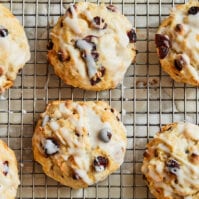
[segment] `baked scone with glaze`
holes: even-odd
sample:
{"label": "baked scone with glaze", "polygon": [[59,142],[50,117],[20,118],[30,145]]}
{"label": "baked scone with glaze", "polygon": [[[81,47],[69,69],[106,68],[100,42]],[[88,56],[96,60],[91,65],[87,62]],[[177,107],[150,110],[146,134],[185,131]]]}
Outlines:
{"label": "baked scone with glaze", "polygon": [[19,180],[17,164],[16,157],[13,151],[7,146],[8,145],[1,140],[0,141],[0,198],[3,199],[13,199],[15,198],[17,193],[17,189],[20,183]]}
{"label": "baked scone with glaze", "polygon": [[199,126],[190,123],[186,123],[178,122],[180,123],[175,123],[164,126],[159,133],[157,133],[153,139],[147,144],[147,148],[144,154],[144,158],[142,167],[142,171],[150,189],[151,193],[158,199],[199,199]]}
{"label": "baked scone with glaze", "polygon": [[38,121],[33,138],[33,151],[35,160],[41,164],[45,173],[54,179],[65,185],[76,189],[86,187],[103,180],[110,174],[119,168],[123,161],[126,149],[126,131],[122,123],[116,110],[112,108],[106,103],[101,101],[95,102],[74,102],[69,100],[67,101],[54,101],[49,104],[48,105],[45,112],[41,114],[41,117]]}
{"label": "baked scone with glaze", "polygon": [[70,5],[64,16],[60,17],[51,34],[52,42],[51,40],[48,46],[48,58],[56,74],[66,83],[70,85],[88,90],[98,91],[102,90],[115,88],[122,80],[129,65],[134,61],[136,53],[135,51],[136,33],[132,25],[125,16],[121,14],[115,6],[102,4],[99,5],[87,2],[80,2],[73,5]]}
{"label": "baked scone with glaze", "polygon": [[155,36],[155,40],[158,54],[160,58],[160,62],[163,69],[166,72],[177,82],[187,83],[195,86],[199,85],[199,1],[189,1],[188,3],[181,5],[176,6],[171,13],[169,17],[164,20],[160,26]]}
{"label": "baked scone with glaze", "polygon": [[17,74],[20,69],[22,69],[25,64],[30,58],[30,52],[28,42],[23,28],[17,18],[6,8],[0,4],[0,58],[0,94],[2,93],[13,85],[13,82],[16,78]]}

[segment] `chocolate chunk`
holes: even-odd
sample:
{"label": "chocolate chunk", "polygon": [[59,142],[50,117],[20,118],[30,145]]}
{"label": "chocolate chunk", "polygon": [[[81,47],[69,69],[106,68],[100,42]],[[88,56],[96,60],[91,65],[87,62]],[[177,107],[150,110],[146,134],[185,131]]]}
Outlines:
{"label": "chocolate chunk", "polygon": [[94,168],[96,172],[101,172],[105,170],[108,165],[108,159],[102,156],[99,156],[95,158],[93,164]]}
{"label": "chocolate chunk", "polygon": [[4,37],[8,36],[8,30],[5,28],[0,27],[0,37]]}
{"label": "chocolate chunk", "polygon": [[[196,15],[199,11],[199,7],[195,6],[193,6],[189,8],[188,13],[190,15]],[[197,19],[196,18],[196,20],[197,20]]]}
{"label": "chocolate chunk", "polygon": [[113,12],[117,12],[117,8],[113,5],[111,4],[106,7],[106,8],[111,11]]}
{"label": "chocolate chunk", "polygon": [[97,16],[95,17],[94,17],[92,22],[92,26],[97,29],[106,29],[107,28],[107,24],[106,24],[104,19],[98,16]]}
{"label": "chocolate chunk", "polygon": [[164,59],[167,55],[169,51],[169,49],[171,45],[169,38],[167,36],[159,34],[156,34],[155,36],[155,40],[156,46],[158,49],[160,59]]}
{"label": "chocolate chunk", "polygon": [[99,133],[99,139],[104,142],[107,143],[111,140],[112,135],[111,130],[107,128],[105,128],[101,129],[101,131]]}
{"label": "chocolate chunk", "polygon": [[184,60],[183,56],[178,56],[180,57],[174,60],[174,64],[175,68],[179,71],[181,71],[184,65],[185,66],[186,65],[186,61]]}
{"label": "chocolate chunk", "polygon": [[130,43],[135,43],[137,38],[136,33],[134,29],[131,29],[131,30],[127,32],[127,33],[129,40]]}
{"label": "chocolate chunk", "polygon": [[6,177],[9,171],[9,162],[8,161],[4,161],[3,164],[3,173]]}
{"label": "chocolate chunk", "polygon": [[95,75],[95,76],[90,79],[91,85],[93,86],[100,82],[102,77],[106,74],[105,73],[106,69],[102,66]]}
{"label": "chocolate chunk", "polygon": [[52,50],[54,44],[53,44],[52,40],[49,40],[48,45],[47,43],[47,48],[48,50]]}
{"label": "chocolate chunk", "polygon": [[70,58],[67,52],[65,52],[61,50],[57,53],[58,59],[62,62],[71,60],[70,59]]}
{"label": "chocolate chunk", "polygon": [[181,33],[183,30],[183,25],[181,24],[177,24],[175,28],[175,31]]}
{"label": "chocolate chunk", "polygon": [[172,159],[170,159],[166,164],[167,167],[169,172],[173,174],[176,174],[179,169],[180,169],[180,165],[179,164],[176,160]]}
{"label": "chocolate chunk", "polygon": [[59,152],[59,146],[57,141],[53,138],[48,138],[44,141],[43,146],[44,150],[46,155],[53,155]]}

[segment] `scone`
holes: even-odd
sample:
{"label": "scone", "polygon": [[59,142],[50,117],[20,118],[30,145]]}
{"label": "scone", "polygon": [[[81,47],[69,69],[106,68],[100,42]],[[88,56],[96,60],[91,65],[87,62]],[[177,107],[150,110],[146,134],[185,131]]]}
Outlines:
{"label": "scone", "polygon": [[18,72],[30,58],[30,52],[28,42],[23,28],[17,18],[6,8],[1,5],[0,6],[0,14],[1,12],[0,19],[0,66],[0,94],[13,85],[13,82],[16,78]]}
{"label": "scone", "polygon": [[16,196],[18,185],[20,184],[18,175],[18,171],[16,158],[14,152],[7,146],[8,145],[1,140],[0,141],[0,198],[3,199],[14,199]]}
{"label": "scone", "polygon": [[120,121],[118,113],[106,103],[101,101],[95,102],[74,102],[69,100],[67,101],[54,101],[49,104],[45,112],[41,114],[41,117],[38,122],[33,137],[33,151],[35,160],[41,164],[45,173],[54,179],[65,185],[76,189],[88,186],[103,180],[110,174],[119,168],[123,161],[126,149],[126,131],[121,121]]}
{"label": "scone", "polygon": [[199,85],[199,1],[189,1],[188,3],[181,5],[176,6],[171,13],[169,17],[164,20],[160,26],[155,36],[155,40],[158,54],[160,58],[160,62],[163,69],[166,72],[176,81],[190,84],[195,86]]}
{"label": "scone", "polygon": [[150,189],[151,193],[158,199],[199,199],[199,127],[193,124],[189,123],[181,123],[174,123],[163,127],[160,132],[156,134],[154,138],[147,144],[147,148],[144,154],[144,158],[143,162],[142,171]]}
{"label": "scone", "polygon": [[60,17],[51,34],[52,42],[51,40],[48,46],[48,58],[56,74],[66,83],[70,85],[88,90],[98,91],[102,90],[115,88],[122,80],[128,67],[135,60],[135,49],[136,35],[135,30],[125,16],[120,13],[116,7],[112,5],[96,4],[85,2],[80,2],[69,6],[64,16]]}

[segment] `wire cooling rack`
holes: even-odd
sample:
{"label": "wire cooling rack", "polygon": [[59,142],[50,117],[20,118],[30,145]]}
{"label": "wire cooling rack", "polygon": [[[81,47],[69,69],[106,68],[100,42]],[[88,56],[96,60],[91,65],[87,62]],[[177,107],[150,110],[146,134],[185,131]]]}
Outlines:
{"label": "wire cooling rack", "polygon": [[[110,91],[98,92],[90,92],[75,88],[66,85],[55,75],[46,58],[46,46],[49,39],[49,33],[59,16],[65,12],[63,7],[74,1],[50,0],[17,0],[7,1],[0,1],[5,6],[11,9],[24,26],[30,43],[32,56],[30,60],[19,74],[13,87],[0,96],[0,137],[7,142],[10,147],[15,150],[19,164],[19,171],[21,184],[18,190],[18,194],[17,198],[32,199],[43,198],[56,199],[63,198],[68,199],[75,198],[99,198],[104,199],[108,198],[139,199],[153,198],[150,194],[142,178],[140,170],[142,162],[142,155],[147,141],[158,131],[160,126],[164,124],[176,121],[189,121],[198,124],[198,89],[186,85],[173,82],[160,68],[154,45],[154,35],[162,19],[168,16],[171,9],[175,4],[184,3],[184,0],[124,0],[102,1],[105,3],[111,3],[116,5],[129,19],[137,29],[137,55],[136,64],[130,66],[122,84],[115,89]],[[58,99],[89,100],[105,100],[120,112],[128,133],[128,146],[126,154],[125,161],[119,170],[110,176],[104,181],[86,189],[74,190],[59,184],[45,175],[39,165],[34,162],[31,147],[31,140],[36,121],[40,113],[44,111],[46,104],[50,101]],[[101,1],[91,1],[97,3]]]}

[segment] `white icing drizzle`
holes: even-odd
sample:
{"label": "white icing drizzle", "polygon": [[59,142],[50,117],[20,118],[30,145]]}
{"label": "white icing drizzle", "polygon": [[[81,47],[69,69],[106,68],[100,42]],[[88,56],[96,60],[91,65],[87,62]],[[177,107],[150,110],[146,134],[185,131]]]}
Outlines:
{"label": "white icing drizzle", "polygon": [[45,115],[42,122],[42,127],[44,127],[46,125],[50,118],[49,115]]}
{"label": "white icing drizzle", "polygon": [[86,171],[78,169],[75,170],[75,171],[80,177],[81,178],[85,181],[83,182],[85,182],[89,185],[93,184],[92,183],[92,181],[88,176],[86,172]]}
{"label": "white icing drizzle", "polygon": [[8,165],[3,163],[2,165],[3,169],[3,172],[7,174],[8,174],[9,170],[9,166]]}
{"label": "white icing drizzle", "polygon": [[86,54],[85,58],[84,58],[86,62],[86,65],[88,69],[88,74],[89,78],[91,78],[97,73],[97,69],[95,61],[91,54],[92,47],[89,43],[84,40],[77,40],[76,44],[79,49],[84,51]]}
{"label": "white icing drizzle", "polygon": [[115,28],[119,38],[120,45],[125,48],[125,46],[126,48],[129,43],[129,39],[126,33],[127,32],[122,31],[121,27],[116,23],[115,24]]}
{"label": "white icing drizzle", "polygon": [[60,103],[59,106],[59,111],[64,114],[71,114],[72,112],[68,109],[66,107],[65,103]]}
{"label": "white icing drizzle", "polygon": [[105,170],[104,166],[100,165],[96,166],[95,167],[95,171],[99,173],[104,171]]}
{"label": "white icing drizzle", "polygon": [[53,143],[52,140],[48,139],[47,138],[44,142],[45,149],[47,153],[48,154],[52,154],[56,153],[59,149],[58,146]]}
{"label": "white icing drizzle", "polygon": [[197,80],[199,80],[199,76],[198,73],[194,67],[190,64],[190,60],[188,56],[186,54],[182,54],[182,55],[186,62],[186,64],[183,68],[183,71],[187,77],[192,77]]}
{"label": "white icing drizzle", "polygon": [[56,121],[52,120],[51,119],[49,126],[50,124],[50,126],[53,131],[57,131],[59,129],[59,125]]}
{"label": "white icing drizzle", "polygon": [[66,16],[63,22],[66,23],[69,28],[71,28],[72,31],[79,35],[80,33],[81,35],[80,25],[79,27],[78,21],[77,14],[75,10],[73,5],[69,5],[71,6],[69,7],[71,11],[72,15],[71,19],[69,16]]}

